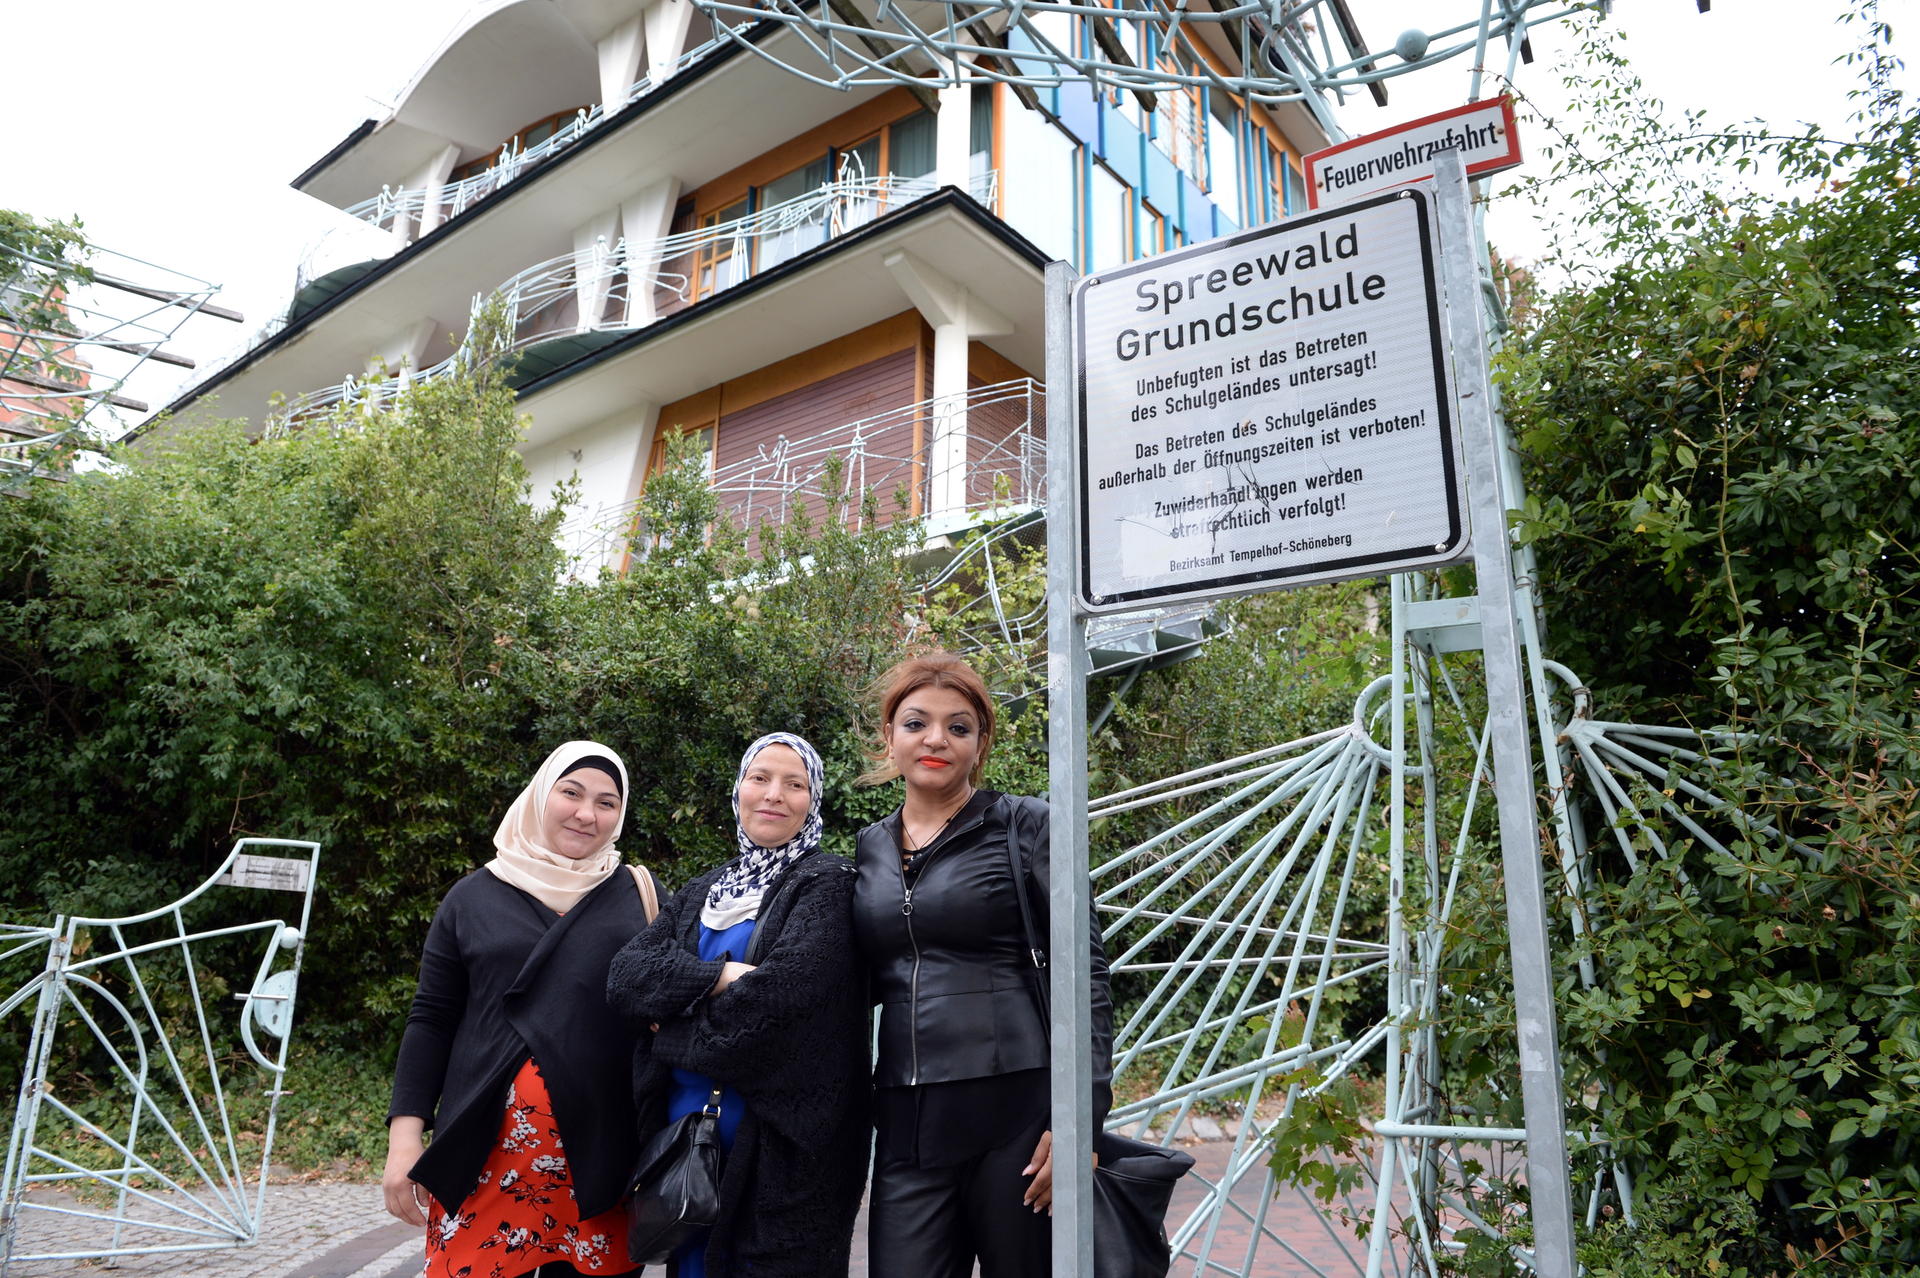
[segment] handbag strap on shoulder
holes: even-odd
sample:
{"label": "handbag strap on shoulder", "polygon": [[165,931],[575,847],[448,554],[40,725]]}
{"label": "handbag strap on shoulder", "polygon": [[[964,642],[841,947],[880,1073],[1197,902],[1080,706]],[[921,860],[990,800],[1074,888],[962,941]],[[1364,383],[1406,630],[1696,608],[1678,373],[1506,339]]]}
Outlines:
{"label": "handbag strap on shoulder", "polygon": [[716,1117],[720,1115],[723,1089],[720,1085],[716,1084],[712,1089],[704,1106],[702,1112]]}
{"label": "handbag strap on shoulder", "polygon": [[647,922],[651,923],[658,916],[659,904],[656,886],[651,874],[641,866],[629,864],[628,868],[633,876]]}
{"label": "handbag strap on shoulder", "polygon": [[1012,834],[1014,827],[1010,821],[1007,843],[1009,863],[1020,913],[1027,952],[1031,962],[1028,985],[1039,1011],[1042,1025],[1050,1040],[1051,1027],[1050,1012],[1044,980],[1039,977],[1047,968],[1047,955],[1038,938],[1027,887],[1027,876],[1016,841]]}

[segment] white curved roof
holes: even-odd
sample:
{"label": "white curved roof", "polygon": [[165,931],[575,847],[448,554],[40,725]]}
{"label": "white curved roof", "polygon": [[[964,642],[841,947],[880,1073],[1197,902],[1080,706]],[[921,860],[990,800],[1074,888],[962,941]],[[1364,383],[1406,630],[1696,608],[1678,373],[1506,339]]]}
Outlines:
{"label": "white curved roof", "polygon": [[600,96],[597,42],[650,6],[647,0],[482,0],[469,9],[401,92],[395,111],[360,139],[297,183],[305,192],[342,207],[407,180],[450,141],[460,146],[463,159],[491,151],[524,126],[562,111],[596,102]]}

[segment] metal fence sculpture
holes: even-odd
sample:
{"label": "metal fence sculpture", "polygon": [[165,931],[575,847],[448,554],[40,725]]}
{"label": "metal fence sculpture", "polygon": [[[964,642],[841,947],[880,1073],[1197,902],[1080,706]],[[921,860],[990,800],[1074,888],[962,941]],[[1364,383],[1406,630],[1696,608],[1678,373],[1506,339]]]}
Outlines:
{"label": "metal fence sculpture", "polygon": [[[1337,131],[1331,108],[1347,95],[1366,89],[1384,102],[1383,82],[1468,54],[1484,66],[1496,40],[1518,58],[1531,28],[1583,11],[1604,11],[1608,0],[1509,0],[1455,6],[1469,16],[1435,31],[1405,30],[1387,47],[1369,49],[1346,0],[1212,0],[1204,5],[1137,0],[1103,3],[1043,0],[846,0],[823,6],[796,0],[693,0],[742,47],[809,81],[835,88],[906,83],[921,89],[966,83],[1009,83],[1024,92],[1072,83],[1139,95],[1209,87],[1269,105],[1299,103]],[[1181,56],[1183,33],[1228,47],[1241,63],[1237,74],[1210,60]],[[747,34],[756,21],[785,25],[800,38],[777,53]]]}
{"label": "metal fence sculpture", "polygon": [[[0,927],[0,959],[38,958],[42,969],[0,1002],[0,1018],[30,1008],[32,1019],[0,1188],[0,1278],[15,1264],[213,1250],[246,1245],[257,1240],[285,1075],[300,964],[311,915],[319,852],[316,842],[243,838],[209,880],[168,906],[127,917],[58,917],[52,925]],[[292,892],[298,906],[260,919],[256,889]],[[258,1130],[236,1121],[235,1108],[254,1087],[264,1102],[247,1104]]]}
{"label": "metal fence sculpture", "polygon": [[51,470],[60,471],[76,446],[117,439],[126,424],[121,413],[145,414],[149,405],[128,395],[128,381],[152,363],[192,369],[196,362],[170,346],[188,319],[201,314],[240,323],[241,315],[212,304],[218,286],[99,245],[76,245],[65,253],[0,244],[0,490]]}
{"label": "metal fence sculpture", "polygon": [[[1191,1131],[1199,1111],[1241,1115],[1226,1167],[1184,1219],[1168,1223],[1180,1274],[1268,1273],[1276,1249],[1309,1273],[1439,1274],[1467,1231],[1500,1234],[1504,1148],[1526,1135],[1448,1102],[1439,1051],[1450,1001],[1467,995],[1444,982],[1450,938],[1476,925],[1455,912],[1463,880],[1499,872],[1487,810],[1488,740],[1466,687],[1475,669],[1432,635],[1401,634],[1399,670],[1368,685],[1349,724],[1093,800],[1088,817],[1097,823],[1143,812],[1155,832],[1098,863],[1091,872],[1115,980],[1130,993],[1114,1049],[1122,1093],[1109,1125],[1171,1139]],[[1741,740],[1733,736],[1592,719],[1590,693],[1563,665],[1544,663],[1556,686],[1559,779],[1548,792],[1568,818],[1561,858],[1572,880],[1563,900],[1577,929],[1591,859],[1580,811],[1597,815],[1631,871],[1683,838],[1724,856],[1738,842],[1805,850],[1727,797],[1727,773]],[[1270,1170],[1275,1138],[1300,1105],[1361,1074],[1383,1084],[1372,1157],[1336,1158],[1354,1171],[1337,1195],[1317,1198]],[[1590,1228],[1612,1202],[1631,1220],[1631,1180],[1596,1130],[1571,1132],[1583,1162],[1582,1216]],[[1281,1193],[1305,1197],[1347,1264],[1334,1272],[1304,1255],[1266,1217]],[[1442,826],[1435,733],[1453,731],[1473,756],[1455,825]],[[1337,1014],[1341,989],[1371,981],[1385,1014],[1357,1030]],[[1412,741],[1394,749],[1394,686],[1405,686]],[[1388,887],[1384,921],[1354,901]],[[1364,1240],[1351,1226],[1369,1218],[1375,1226]],[[1400,580],[1395,593],[1409,596],[1422,583]]]}

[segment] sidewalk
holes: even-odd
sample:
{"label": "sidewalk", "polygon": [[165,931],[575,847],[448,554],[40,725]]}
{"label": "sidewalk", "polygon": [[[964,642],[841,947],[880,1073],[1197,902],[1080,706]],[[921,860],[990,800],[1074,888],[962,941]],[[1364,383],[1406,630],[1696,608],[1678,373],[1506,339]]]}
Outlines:
{"label": "sidewalk", "polygon": [[[393,1220],[381,1210],[378,1184],[362,1184],[274,1184],[267,1187],[261,1239],[249,1248],[123,1257],[112,1272],[125,1278],[412,1278],[422,1269],[422,1231]],[[1299,1254],[1296,1258],[1269,1238],[1262,1248],[1254,1274],[1259,1278],[1288,1278],[1320,1272],[1341,1276],[1360,1273],[1366,1250],[1345,1227],[1322,1221],[1296,1194],[1288,1190],[1268,1206],[1268,1226]],[[1222,1217],[1212,1255],[1216,1263],[1237,1266],[1251,1232],[1248,1221],[1231,1212]],[[58,1250],[59,1217],[36,1212],[27,1216],[16,1252]],[[65,1278],[102,1265],[97,1261],[15,1262],[7,1278]],[[1232,1142],[1220,1141],[1189,1147],[1197,1159],[1196,1174],[1213,1179],[1225,1165]],[[918,1278],[912,1275],[869,1275],[866,1268],[864,1211],[854,1239],[853,1278]],[[1190,1175],[1182,1183],[1169,1218],[1180,1221],[1202,1194],[1202,1186]],[[1255,1182],[1234,1195],[1236,1203],[1257,1212],[1260,1187]],[[1194,1262],[1174,1266],[1174,1275],[1190,1274]],[[57,1199],[36,1194],[34,1202],[53,1202]]]}

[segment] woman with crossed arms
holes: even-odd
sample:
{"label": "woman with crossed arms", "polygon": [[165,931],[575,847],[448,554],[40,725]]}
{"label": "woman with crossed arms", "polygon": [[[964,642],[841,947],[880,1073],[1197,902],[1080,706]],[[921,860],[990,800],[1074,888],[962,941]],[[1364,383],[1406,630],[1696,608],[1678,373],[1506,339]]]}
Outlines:
{"label": "woman with crossed arms", "polygon": [[[823,771],[814,747],[791,733],[770,733],[749,745],[732,789],[738,856],[686,885],[663,906],[656,922],[619,953],[607,978],[606,1000],[641,1031],[634,1057],[635,1103],[644,1127],[655,1128],[705,1107],[719,1088],[719,1136],[725,1155],[718,1225],[676,1252],[669,1263],[669,1278],[847,1278],[851,1235],[868,1164],[868,1002],[850,938],[854,869],[845,859],[820,850]],[[756,962],[740,961],[757,940]]]}

